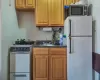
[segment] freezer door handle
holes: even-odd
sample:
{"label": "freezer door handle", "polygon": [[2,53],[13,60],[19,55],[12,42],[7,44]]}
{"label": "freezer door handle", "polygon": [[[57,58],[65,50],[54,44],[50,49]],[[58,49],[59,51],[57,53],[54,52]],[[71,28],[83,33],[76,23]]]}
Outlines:
{"label": "freezer door handle", "polygon": [[12,76],[17,77],[26,77],[26,74],[15,74]]}
{"label": "freezer door handle", "polygon": [[69,51],[70,55],[72,53],[71,48],[71,20],[69,20],[69,25],[70,23],[69,29],[70,33],[69,31],[69,47],[70,47]]}
{"label": "freezer door handle", "polygon": [[72,23],[70,19],[69,21],[69,25],[70,23],[69,30],[69,37],[71,37],[71,23]]}

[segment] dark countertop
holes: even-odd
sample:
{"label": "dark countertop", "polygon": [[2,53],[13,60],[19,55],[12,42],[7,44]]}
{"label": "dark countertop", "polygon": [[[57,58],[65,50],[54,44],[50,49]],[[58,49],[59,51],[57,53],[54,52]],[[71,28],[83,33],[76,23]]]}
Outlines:
{"label": "dark countertop", "polygon": [[36,47],[43,48],[66,48],[68,46],[66,45],[61,45],[63,46],[57,45],[50,46],[44,45],[33,45],[33,48],[38,48]]}

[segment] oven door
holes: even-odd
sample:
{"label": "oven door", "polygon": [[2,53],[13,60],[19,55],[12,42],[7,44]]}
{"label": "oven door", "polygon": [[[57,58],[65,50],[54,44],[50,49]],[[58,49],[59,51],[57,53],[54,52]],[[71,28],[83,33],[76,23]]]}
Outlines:
{"label": "oven door", "polygon": [[84,15],[84,6],[82,5],[77,5],[79,6],[75,5],[71,5],[73,6],[70,6],[69,11],[69,15],[72,16],[80,16]]}
{"label": "oven door", "polygon": [[17,52],[12,52],[14,53],[10,53],[10,72],[18,72],[16,73],[21,72],[30,72],[30,54],[29,53]]}

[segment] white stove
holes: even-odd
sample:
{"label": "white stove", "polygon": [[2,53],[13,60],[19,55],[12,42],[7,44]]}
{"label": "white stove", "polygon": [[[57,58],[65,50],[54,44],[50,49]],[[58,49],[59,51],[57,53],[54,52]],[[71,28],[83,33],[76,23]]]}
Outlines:
{"label": "white stove", "polygon": [[9,65],[10,69],[9,67],[10,80],[30,80],[30,64],[31,66],[30,62],[30,58],[32,51],[32,45],[12,45],[10,48],[9,61],[10,67]]}

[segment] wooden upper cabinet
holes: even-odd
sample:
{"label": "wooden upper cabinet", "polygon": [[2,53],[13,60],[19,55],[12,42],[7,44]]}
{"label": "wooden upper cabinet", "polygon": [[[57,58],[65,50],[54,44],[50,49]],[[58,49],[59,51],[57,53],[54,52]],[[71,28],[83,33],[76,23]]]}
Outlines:
{"label": "wooden upper cabinet", "polygon": [[48,0],[49,2],[48,1],[49,7],[49,25],[52,26],[63,26],[64,24],[64,1],[62,0]]}
{"label": "wooden upper cabinet", "polygon": [[17,0],[15,1],[16,3],[16,9],[25,9],[23,10],[27,9],[31,9],[35,8],[35,0]]}
{"label": "wooden upper cabinet", "polygon": [[49,27],[53,26],[57,26],[55,27],[60,26],[64,26],[64,1],[62,0],[36,0],[36,26],[44,26],[42,27],[47,26],[51,26]]}
{"label": "wooden upper cabinet", "polygon": [[29,8],[35,8],[35,0],[26,0],[26,7]]}
{"label": "wooden upper cabinet", "polygon": [[64,5],[67,5],[67,0],[64,0]]}
{"label": "wooden upper cabinet", "polygon": [[67,69],[66,71],[66,63],[67,65],[66,60],[66,56],[64,55],[51,55],[50,60],[49,74],[50,80],[66,80],[66,75],[67,77],[66,73]]}
{"label": "wooden upper cabinet", "polygon": [[48,24],[48,0],[36,0],[36,25],[39,26],[47,26]]}
{"label": "wooden upper cabinet", "polygon": [[25,8],[25,0],[17,0],[15,1],[16,7],[17,8],[21,9],[19,8]]}
{"label": "wooden upper cabinet", "polygon": [[46,55],[33,55],[35,56],[33,62],[34,70],[33,68],[33,73],[34,77],[33,75],[33,80],[48,80],[48,56]]}
{"label": "wooden upper cabinet", "polygon": [[71,5],[69,4],[74,3],[75,0],[67,0],[67,5]]}
{"label": "wooden upper cabinet", "polygon": [[69,4],[75,3],[81,0],[64,0],[64,5],[71,5]]}

